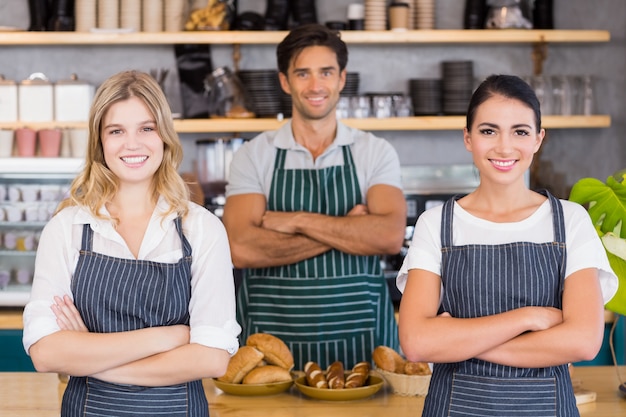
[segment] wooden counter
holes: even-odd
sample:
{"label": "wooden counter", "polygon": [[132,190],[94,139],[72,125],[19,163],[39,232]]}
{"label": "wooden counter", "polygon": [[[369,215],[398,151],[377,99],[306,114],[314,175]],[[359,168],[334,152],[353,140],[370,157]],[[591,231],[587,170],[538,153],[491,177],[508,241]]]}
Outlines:
{"label": "wooden counter", "polygon": [[[399,417],[418,416],[423,406],[423,397],[403,397],[392,394],[387,386],[369,399],[350,402],[327,402],[309,399],[298,392],[295,387],[283,394],[264,397],[243,397],[227,395],[216,389],[211,381],[207,380],[204,385],[209,400],[211,417],[315,417],[335,415],[345,417]],[[15,417],[59,417],[60,395],[64,386],[60,384],[56,374],[20,373],[0,373],[0,415]],[[626,416],[626,399],[620,397],[617,391],[619,381],[614,367],[604,366],[602,367],[575,367],[575,378],[580,379],[583,388],[597,393],[597,398],[595,402],[579,405],[581,416],[606,417]],[[626,367],[620,367],[621,375],[626,379]]]}
{"label": "wooden counter", "polygon": [[23,329],[23,322],[22,320],[23,308],[0,308],[0,330],[13,329]]}

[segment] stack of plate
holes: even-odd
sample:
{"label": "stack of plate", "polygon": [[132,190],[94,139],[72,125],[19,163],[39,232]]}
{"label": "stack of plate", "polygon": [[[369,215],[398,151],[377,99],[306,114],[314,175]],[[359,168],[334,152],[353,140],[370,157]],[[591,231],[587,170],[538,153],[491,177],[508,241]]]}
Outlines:
{"label": "stack of plate", "polygon": [[409,93],[413,107],[414,115],[438,115],[442,113],[442,84],[441,79],[425,79],[409,79]]}
{"label": "stack of plate", "polygon": [[416,16],[416,29],[435,29],[435,0],[415,0],[416,2],[415,8]]}
{"label": "stack of plate", "polygon": [[278,77],[278,72],[275,70],[264,70],[240,70],[237,75],[243,84],[251,99],[254,105],[255,114],[259,117],[274,117],[283,111],[283,107],[281,99],[281,89]]}
{"label": "stack of plate", "polygon": [[339,95],[346,97],[357,96],[359,93],[359,89],[360,77],[358,72],[348,72],[346,75],[346,80],[345,85],[343,89]]}
{"label": "stack of plate", "polygon": [[365,30],[386,30],[387,26],[387,7],[386,0],[365,0]]}
{"label": "stack of plate", "polygon": [[458,115],[465,114],[473,91],[474,80],[473,61],[445,61],[441,63],[442,67],[443,110],[444,114]]}

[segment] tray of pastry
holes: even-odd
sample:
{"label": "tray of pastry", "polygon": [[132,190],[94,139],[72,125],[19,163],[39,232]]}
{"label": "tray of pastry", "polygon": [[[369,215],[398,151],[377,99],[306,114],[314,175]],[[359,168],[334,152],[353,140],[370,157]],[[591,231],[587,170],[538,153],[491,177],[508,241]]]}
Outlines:
{"label": "tray of pastry", "polygon": [[294,384],[299,391],[310,398],[328,401],[347,401],[363,399],[371,396],[377,393],[382,387],[384,383],[384,379],[380,376],[370,372],[370,367],[369,362],[359,362],[349,371],[344,370],[342,362],[338,361],[331,364],[324,373],[316,362],[309,361],[305,365],[304,374],[295,379]]}

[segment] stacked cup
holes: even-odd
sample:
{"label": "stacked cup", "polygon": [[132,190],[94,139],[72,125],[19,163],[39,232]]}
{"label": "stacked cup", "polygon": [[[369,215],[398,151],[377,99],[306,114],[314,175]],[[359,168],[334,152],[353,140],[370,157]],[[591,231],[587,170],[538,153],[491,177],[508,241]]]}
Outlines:
{"label": "stacked cup", "polygon": [[387,19],[386,0],[365,0],[365,30],[369,30],[378,31],[386,30],[387,23]]}
{"label": "stacked cup", "polygon": [[185,22],[185,14],[186,0],[167,0],[164,5],[164,14],[165,18],[164,25],[164,30],[168,32],[177,32],[183,30]]}
{"label": "stacked cup", "polygon": [[[163,0],[143,0],[143,32],[159,32],[163,31]],[[169,0],[168,3],[171,1],[173,0]]]}
{"label": "stacked cup", "polygon": [[416,0],[416,5],[415,10],[417,14],[416,21],[417,29],[435,29],[435,0]]}
{"label": "stacked cup", "polygon": [[134,31],[141,31],[141,0],[121,0],[120,5],[120,27],[126,29],[130,29]]}
{"label": "stacked cup", "polygon": [[119,1],[100,1],[97,3],[98,7],[97,10],[98,28],[105,29],[119,29]]}
{"label": "stacked cup", "polygon": [[97,27],[97,0],[75,0],[75,31],[80,32],[88,32],[92,29]]}

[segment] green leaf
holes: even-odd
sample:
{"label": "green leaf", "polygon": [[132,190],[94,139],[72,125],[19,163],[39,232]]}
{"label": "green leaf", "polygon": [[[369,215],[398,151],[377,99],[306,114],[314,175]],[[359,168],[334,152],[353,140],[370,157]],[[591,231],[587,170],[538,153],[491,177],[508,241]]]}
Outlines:
{"label": "green leaf", "polygon": [[608,260],[614,272],[618,277],[618,289],[615,295],[605,306],[605,308],[622,315],[626,315],[626,261],[615,255],[607,251]]}
{"label": "green leaf", "polygon": [[589,214],[594,224],[603,234],[609,232],[615,231],[620,237],[626,238],[626,226],[624,228],[626,216],[626,184],[622,182],[618,182],[612,175],[605,183],[593,178],[584,178],[575,183],[570,193],[569,200],[583,205],[587,205]]}

